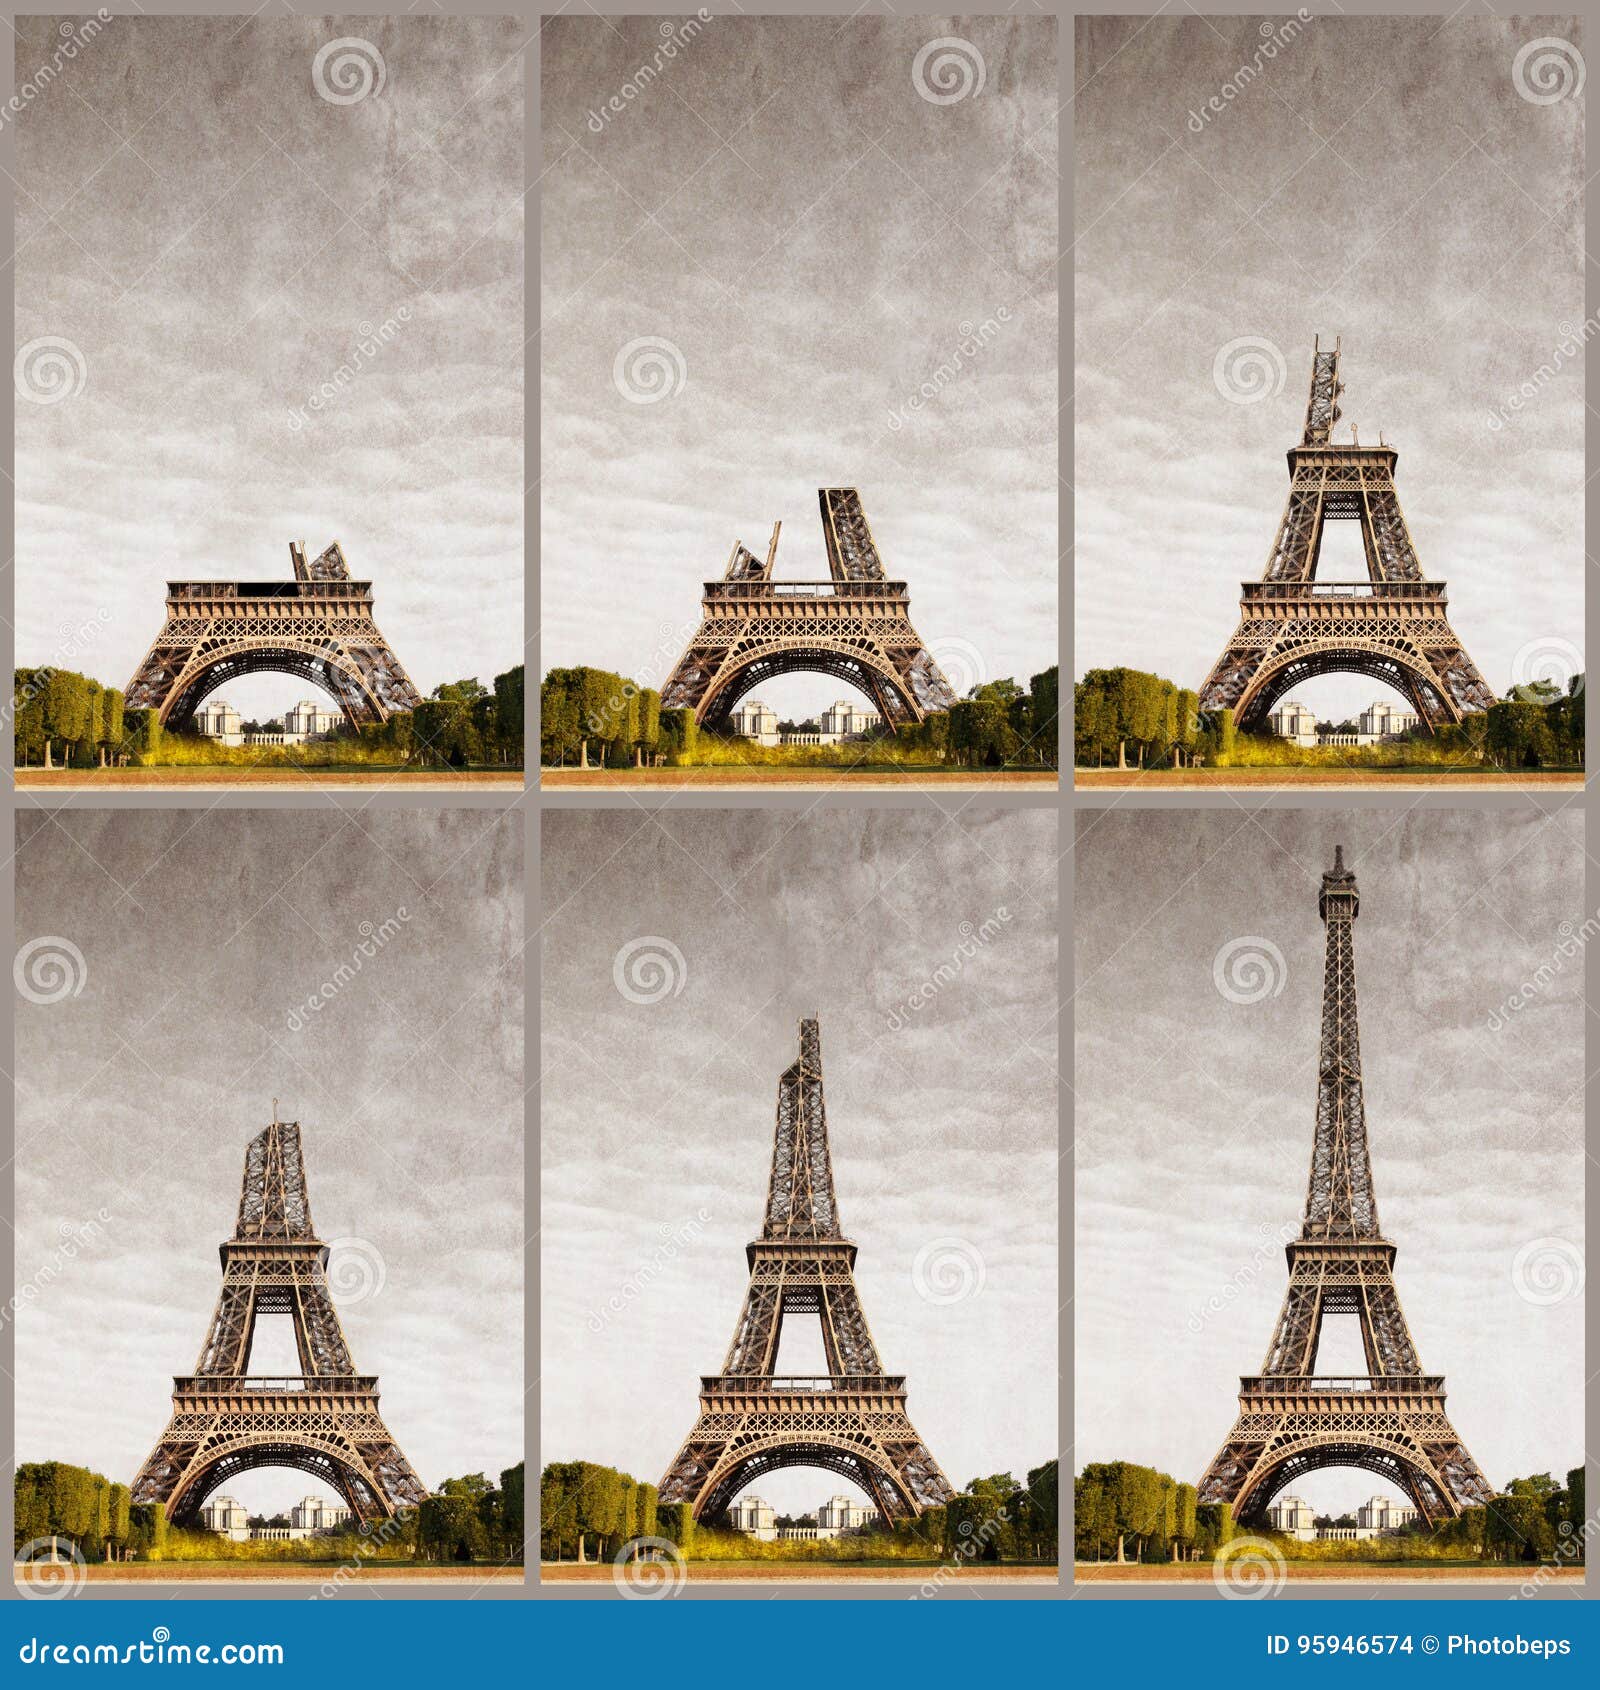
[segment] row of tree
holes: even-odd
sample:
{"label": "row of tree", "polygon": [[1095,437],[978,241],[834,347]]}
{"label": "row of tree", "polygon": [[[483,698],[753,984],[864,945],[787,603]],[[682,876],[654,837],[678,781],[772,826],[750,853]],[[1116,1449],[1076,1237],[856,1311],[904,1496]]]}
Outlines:
{"label": "row of tree", "polygon": [[59,669],[17,669],[14,674],[14,737],[16,766],[26,766],[35,762],[103,766],[138,754],[145,748],[154,711],[126,711],[123,693],[75,672]]}
{"label": "row of tree", "polygon": [[[123,693],[84,675],[61,669],[20,669],[14,675],[14,733],[16,765],[91,767],[130,761],[145,765],[171,761],[228,760],[231,754],[199,735],[168,733],[153,709],[126,709]],[[381,724],[341,731],[340,741],[367,756],[402,765],[459,767],[522,766],[524,745],[524,669],[521,665],[496,677],[492,691],[474,677],[440,685],[411,711],[394,713]],[[297,747],[292,754],[307,757],[306,747]]]}
{"label": "row of tree", "polygon": [[[659,692],[613,672],[583,667],[550,670],[541,687],[541,759],[546,766],[630,767],[664,763],[685,767],[711,758],[712,742],[740,744],[732,735],[710,735],[699,727],[691,709],[663,709]],[[922,722],[902,727],[892,737],[896,756],[965,767],[1054,766],[1058,757],[1058,669],[1053,667],[1031,678],[1027,691],[1010,678],[980,684],[946,712],[931,712]]]}
{"label": "row of tree", "polygon": [[[541,1557],[550,1561],[612,1559],[632,1539],[660,1537],[676,1545],[689,1558],[745,1552],[751,1545],[713,1541],[732,1534],[728,1517],[697,1523],[688,1504],[660,1502],[658,1488],[610,1466],[579,1461],[547,1464],[541,1476]],[[1057,1553],[1059,1502],[1057,1462],[1052,1460],[1030,1471],[1021,1485],[1008,1472],[974,1480],[944,1507],[926,1510],[917,1520],[898,1527],[883,1525],[878,1535],[916,1541],[896,1544],[931,1559],[941,1555],[957,1560],[1053,1562]],[[804,1539],[793,1548],[804,1554],[816,1547]],[[777,1525],[797,1523],[784,1516]],[[799,1523],[815,1524],[809,1515]]]}
{"label": "row of tree", "polygon": [[[1148,672],[1119,668],[1090,670],[1075,687],[1075,763],[1080,767],[1180,767],[1199,762],[1223,768],[1234,764],[1315,761],[1319,753],[1297,747],[1273,734],[1238,734],[1232,710],[1200,712],[1196,693]],[[1490,764],[1499,769],[1582,768],[1585,750],[1583,676],[1577,675],[1565,691],[1547,682],[1521,685],[1491,707],[1431,733],[1422,725],[1403,736],[1400,745],[1332,748],[1320,755],[1349,763],[1402,759],[1468,765]],[[1353,731],[1354,724],[1345,723],[1336,731]]]}
{"label": "row of tree", "polygon": [[1079,1560],[1107,1560],[1164,1563],[1212,1554],[1232,1536],[1233,1520],[1229,1509],[1198,1504],[1196,1487],[1150,1467],[1126,1462],[1089,1464],[1075,1480],[1074,1503],[1075,1557]]}
{"label": "row of tree", "polygon": [[665,1536],[682,1545],[689,1523],[687,1510],[660,1506],[658,1487],[612,1467],[588,1462],[547,1463],[541,1474],[540,1511],[541,1557],[546,1560],[612,1559],[622,1545],[634,1539]]}
{"label": "row of tree", "polygon": [[[131,1503],[130,1488],[83,1467],[59,1462],[20,1464],[15,1473],[15,1550],[34,1540],[55,1537],[75,1545],[86,1561],[129,1558],[149,1560],[205,1558],[223,1551],[236,1556],[250,1553],[250,1545],[223,1544],[212,1532],[171,1527],[161,1505]],[[489,1561],[507,1564],[522,1560],[524,1528],[524,1466],[520,1463],[501,1473],[498,1489],[482,1472],[445,1481],[416,1508],[397,1520],[383,1536],[387,1555],[438,1562]],[[276,1542],[258,1546],[276,1558],[306,1552]],[[281,1514],[268,1520],[253,1516],[251,1525],[288,1525]]]}
{"label": "row of tree", "polygon": [[[1197,1503],[1197,1489],[1151,1467],[1125,1462],[1089,1464],[1075,1480],[1074,1529],[1076,1559],[1166,1563],[1175,1560],[1210,1558],[1236,1535],[1236,1523],[1228,1505]],[[1485,1506],[1471,1508],[1431,1529],[1419,1523],[1402,1530],[1416,1554],[1420,1539],[1430,1555],[1509,1562],[1580,1562],[1584,1559],[1585,1509],[1584,1469],[1569,1471],[1564,1488],[1548,1473],[1513,1480]],[[1317,1525],[1355,1526],[1355,1518],[1318,1518]],[[1287,1544],[1291,1553],[1316,1554],[1317,1546]],[[1340,1542],[1332,1547],[1344,1553],[1372,1553]]]}
{"label": "row of tree", "polygon": [[522,1560],[524,1529],[524,1464],[502,1471],[498,1488],[481,1472],[446,1481],[417,1507],[415,1521],[415,1553],[420,1560],[436,1562],[493,1562],[507,1565]]}

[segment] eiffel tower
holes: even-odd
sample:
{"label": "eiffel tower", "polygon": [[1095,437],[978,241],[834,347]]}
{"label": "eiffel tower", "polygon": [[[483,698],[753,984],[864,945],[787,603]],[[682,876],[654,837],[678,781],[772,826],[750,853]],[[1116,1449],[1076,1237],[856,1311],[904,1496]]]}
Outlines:
{"label": "eiffel tower", "polygon": [[[220,1246],[223,1287],[193,1375],[174,1377],[173,1416],[131,1487],[135,1503],[162,1504],[174,1525],[190,1524],[209,1493],[242,1472],[268,1466],[299,1468],[338,1491],[362,1526],[422,1501],[428,1492],[395,1443],[379,1412],[377,1378],[357,1375],[325,1277],[329,1248],[316,1237],[311,1217],[298,1123],[278,1122],[275,1102],[273,1121],[247,1146],[235,1235]],[[247,1371],[258,1314],[291,1316],[301,1369],[294,1377],[251,1377]]]}
{"label": "eiffel tower", "polygon": [[[1316,1124],[1304,1221],[1299,1238],[1286,1246],[1290,1283],[1260,1375],[1241,1378],[1239,1418],[1199,1485],[1200,1502],[1229,1504],[1241,1523],[1260,1523],[1274,1494],[1309,1471],[1351,1465],[1371,1471],[1406,1492],[1430,1528],[1494,1494],[1447,1417],[1443,1376],[1424,1375],[1392,1280],[1396,1247],[1381,1234],[1373,1186],[1360,1063],[1353,930],[1360,903],[1354,874],[1344,867],[1341,847],[1321,883],[1319,909],[1327,930]],[[1368,1373],[1354,1378],[1319,1378],[1314,1371],[1325,1314],[1354,1314],[1359,1322]]]}
{"label": "eiffel tower", "polygon": [[[746,1247],[751,1281],[721,1373],[702,1377],[698,1420],[660,1484],[660,1501],[691,1503],[696,1519],[715,1519],[758,1475],[791,1466],[821,1467],[849,1479],[869,1495],[887,1522],[909,1519],[952,1498],[954,1491],[908,1419],[905,1377],[884,1374],[852,1274],[858,1247],[843,1236],[836,1203],[825,1112],[818,1021],[801,1021],[799,1056],[779,1080],[773,1159],[762,1235]],[[774,1374],[782,1325],[790,1314],[819,1315],[829,1376],[799,1379]]]}
{"label": "eiffel tower", "polygon": [[302,543],[290,542],[293,580],[264,582],[176,580],[168,583],[165,624],[125,690],[126,708],[154,708],[162,725],[178,730],[190,722],[198,705],[214,690],[240,676],[259,671],[285,672],[316,684],[338,701],[352,727],[381,724],[391,713],[412,710],[422,699],[375,623],[371,582],[350,580],[348,566],[337,541],[309,563]]}
{"label": "eiffel tower", "polygon": [[[1239,624],[1200,692],[1201,711],[1233,708],[1238,727],[1257,730],[1286,691],[1316,676],[1338,672],[1367,674],[1403,693],[1431,732],[1489,708],[1496,700],[1448,621],[1446,584],[1425,579],[1394,486],[1397,451],[1381,441],[1377,448],[1332,442],[1332,431],[1340,417],[1339,340],[1328,353],[1316,341],[1303,440],[1287,452],[1291,484],[1284,513],[1260,583],[1243,583]],[[1327,520],[1360,522],[1368,580],[1351,583],[1317,581],[1317,566]]]}
{"label": "eiffel tower", "polygon": [[856,489],[819,489],[819,499],[831,578],[828,582],[775,583],[772,578],[781,523],[775,523],[764,562],[736,543],[721,582],[705,582],[701,624],[662,690],[661,708],[692,708],[700,725],[714,727],[724,722],[741,696],[774,677],[795,672],[821,672],[845,681],[867,695],[890,727],[912,724],[957,702],[955,693],[911,623],[906,583],[888,580]]}

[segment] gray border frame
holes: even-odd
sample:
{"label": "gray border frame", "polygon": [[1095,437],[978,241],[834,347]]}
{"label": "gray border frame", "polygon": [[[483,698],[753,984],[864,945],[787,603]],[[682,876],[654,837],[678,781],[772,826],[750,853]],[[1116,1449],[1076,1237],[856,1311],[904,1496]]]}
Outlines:
{"label": "gray border frame", "polygon": [[[1369,788],[1358,794],[1253,788],[1245,792],[1072,792],[1070,780],[1061,791],[1008,794],[1002,791],[946,796],[944,803],[1056,808],[1065,837],[1059,867],[1064,930],[1072,932],[1072,834],[1076,810],[1122,807],[1213,808],[1232,803],[1247,808],[1434,807],[1484,810],[1587,806],[1584,793],[1451,792],[1416,794]],[[342,808],[524,808],[526,873],[525,930],[530,947],[539,935],[539,811],[548,808],[645,807],[636,793],[577,791],[538,795],[535,783],[519,794],[384,791],[239,791],[213,797],[220,807],[316,808],[329,803]],[[1066,0],[1025,0],[946,6],[922,0],[865,0],[764,0],[747,7],[734,0],[705,0],[713,14],[846,16],[881,8],[900,16],[997,15],[1023,8],[1057,18],[1063,83],[1073,67],[1073,18],[1079,14],[1155,15],[1179,10],[1179,0],[1140,0],[1072,5]],[[648,805],[681,803],[693,807],[809,808],[818,805],[899,808],[930,802],[942,808],[940,795],[908,789],[874,795],[845,791],[717,793],[714,789],[673,793],[658,788],[648,793]],[[1073,1355],[1070,1288],[1073,1274],[1072,1093],[1065,1085],[1061,1092],[1061,1270],[1064,1293],[1060,1319],[1062,1365],[1059,1407],[1062,1462],[1072,1466]],[[1109,1600],[1222,1599],[1213,1586],[1072,1586],[1067,1561],[1058,1587],[949,1586],[947,1597],[1057,1600],[1081,1596]],[[537,19],[543,11],[570,10],[572,5],[539,7],[522,0],[435,0],[436,9],[446,13],[516,15],[530,23],[527,147],[529,191],[537,205],[539,102]],[[1062,481],[1060,520],[1062,575],[1059,596],[1061,667],[1071,671],[1074,601],[1071,556],[1073,446],[1071,391],[1065,392],[1059,446]],[[526,1258],[527,1315],[524,1344],[527,1411],[526,1464],[539,1468],[538,1358],[540,1335],[536,1218],[531,1218]],[[72,791],[19,793],[4,780],[8,824],[22,807],[74,807],[88,801],[99,807],[195,808],[196,793],[184,791],[91,795]],[[281,1587],[149,1584],[93,1590],[93,1600],[130,1600],[231,1598],[272,1601],[303,1600],[314,1586]],[[836,1598],[881,1600],[901,1594],[895,1587],[864,1588],[837,1584],[745,1587],[690,1583],[683,1592],[690,1600]],[[539,536],[536,469],[531,468],[525,523],[525,600],[527,667],[539,673]],[[263,8],[249,0],[107,0],[112,14],[248,16]],[[1412,1586],[1304,1590],[1305,1599],[1328,1602],[1365,1596],[1507,1599],[1513,1592],[1443,1584],[1422,1589]],[[1318,15],[1457,15],[1467,7],[1405,0],[1308,0],[1307,9]],[[609,1585],[539,1587],[533,1564],[521,1585],[487,1586],[476,1597],[589,1600],[615,1596]],[[534,217],[525,257],[528,345],[536,348],[539,313],[539,228]],[[626,0],[577,0],[598,15],[685,15],[697,9],[690,4],[633,4]],[[413,1587],[362,1588],[359,1583],[344,1593],[346,1599],[377,1600],[386,1593],[424,1600],[465,1600],[469,1591]],[[1215,0],[1180,0],[1183,10],[1214,15],[1288,15],[1293,6],[1220,4]],[[526,1161],[528,1214],[537,1217],[540,1199],[537,1119],[530,1101]],[[528,1048],[536,1064],[539,1036],[539,966],[534,956],[525,1011]],[[0,876],[0,936],[14,949],[13,879],[9,871]],[[1063,170],[1060,203],[1063,259],[1070,258],[1073,203],[1071,171]],[[528,460],[532,466],[539,441],[539,383],[531,380],[526,401]],[[15,1199],[15,1170],[9,1154],[0,1167],[0,1213],[11,1214]],[[351,16],[403,15],[412,9],[404,0],[367,1]],[[14,515],[9,498],[0,509],[0,542],[7,562],[14,557]],[[10,1390],[0,1400],[0,1433],[10,1451],[14,1417]],[[1586,988],[1591,1001],[1600,1002],[1600,957],[1589,956]],[[9,463],[14,394],[6,388],[0,409]],[[1562,9],[1600,23],[1600,0],[1576,0]],[[1595,649],[1600,603],[1590,594],[1585,616],[1588,645]],[[0,1296],[9,1296],[14,1286],[15,1263],[8,1250],[0,1270]],[[1074,305],[1067,289],[1060,304],[1064,346],[1070,344]],[[15,76],[10,52],[2,54],[0,100],[9,97]],[[1600,863],[1591,855],[1585,896],[1592,905],[1600,891]],[[14,632],[8,617],[0,634],[0,656],[12,661]],[[9,1330],[0,1341],[0,1365],[11,1374],[14,1342]],[[4,7],[2,17],[61,10],[42,4]],[[10,172],[12,139],[0,130],[0,171]],[[0,209],[10,212],[13,185],[8,174],[0,174]],[[537,744],[536,690],[529,689],[528,737]],[[1585,1194],[1589,1209],[1600,1183],[1591,1155]],[[1063,1032],[1072,1033],[1071,992],[1062,987]],[[1592,1393],[1586,1420],[1591,1447],[1597,1442],[1596,1410]],[[9,1485],[0,1498],[0,1524],[8,1524],[13,1510]],[[1064,1493],[1062,1529],[1071,1542],[1070,1490]],[[1592,1298],[1587,1327],[1592,1349],[1600,1319]],[[7,1139],[14,1144],[14,1121],[9,1090],[6,1099]],[[1552,1599],[1580,1594],[1570,1585],[1540,1593]],[[1600,415],[1591,408],[1590,449],[1600,433]],[[1591,219],[1600,193],[1591,180],[1586,210]],[[12,746],[6,734],[0,769],[9,773]],[[13,275],[6,266],[3,298],[13,302]],[[1587,514],[1592,520],[1600,492],[1591,485]],[[530,1534],[537,1536],[536,1499],[529,1504]],[[8,996],[2,1019],[9,1043],[11,1001]],[[1073,97],[1064,89],[1062,110],[1067,113]],[[1591,282],[1585,304],[1593,311],[1594,289]]]}

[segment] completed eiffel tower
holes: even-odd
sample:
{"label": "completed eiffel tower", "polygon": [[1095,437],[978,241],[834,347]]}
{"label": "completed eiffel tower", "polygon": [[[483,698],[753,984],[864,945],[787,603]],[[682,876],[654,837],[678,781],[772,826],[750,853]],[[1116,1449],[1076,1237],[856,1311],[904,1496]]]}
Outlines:
{"label": "completed eiffel tower", "polygon": [[[1340,415],[1339,341],[1330,352],[1316,344],[1303,440],[1287,452],[1291,484],[1287,504],[1260,583],[1243,582],[1239,624],[1200,692],[1200,710],[1233,709],[1238,727],[1257,730],[1285,692],[1318,675],[1340,672],[1366,674],[1395,688],[1409,699],[1421,721],[1432,731],[1493,706],[1495,698],[1448,621],[1446,584],[1425,579],[1393,484],[1398,452],[1381,442],[1376,448],[1331,440]],[[1325,522],[1348,519],[1360,523],[1368,575],[1363,582],[1319,582],[1317,572]]]}
{"label": "completed eiffel tower", "polygon": [[[1494,1494],[1445,1413],[1444,1377],[1424,1374],[1392,1280],[1396,1246],[1381,1235],[1373,1185],[1360,1064],[1353,931],[1360,904],[1356,881],[1337,848],[1333,868],[1323,874],[1318,906],[1326,928],[1324,990],[1315,1132],[1303,1226],[1299,1238],[1286,1246],[1290,1283],[1260,1375],[1241,1377],[1239,1418],[1199,1485],[1200,1502],[1229,1504],[1241,1523],[1259,1523],[1275,1493],[1305,1473],[1332,1466],[1354,1466],[1373,1472],[1406,1492],[1430,1528]],[[1359,1322],[1368,1373],[1354,1378],[1318,1378],[1315,1369],[1323,1318],[1330,1313],[1354,1314]]]}
{"label": "completed eiffel tower", "polygon": [[715,726],[725,721],[739,699],[769,678],[793,672],[827,673],[852,685],[872,699],[883,721],[893,727],[919,722],[930,712],[944,711],[957,701],[955,693],[910,621],[907,584],[888,580],[856,489],[820,489],[819,498],[831,577],[827,583],[775,583],[772,578],[781,524],[775,524],[764,562],[736,543],[721,582],[705,582],[701,623],[662,690],[661,708],[692,708],[700,725]]}
{"label": "completed eiffel tower", "polygon": [[[713,1520],[760,1474],[791,1466],[821,1467],[851,1480],[871,1497],[886,1521],[906,1520],[950,1499],[955,1492],[908,1419],[905,1377],[884,1374],[852,1274],[858,1247],[843,1236],[836,1203],[825,1112],[818,1021],[801,1021],[799,1057],[780,1078],[772,1166],[762,1235],[746,1247],[751,1281],[721,1373],[701,1378],[700,1416],[660,1484],[660,1501],[690,1503],[696,1519]],[[792,1314],[819,1315],[829,1376],[806,1379],[774,1374],[783,1320]]]}
{"label": "completed eiffel tower", "polygon": [[[316,1237],[311,1218],[298,1123],[281,1122],[275,1119],[247,1147],[235,1235],[220,1246],[223,1287],[193,1375],[174,1377],[173,1417],[132,1485],[133,1502],[162,1505],[173,1524],[191,1524],[208,1494],[240,1473],[259,1467],[286,1466],[305,1471],[338,1491],[362,1526],[424,1500],[428,1492],[397,1446],[380,1415],[377,1377],[357,1375],[325,1277],[329,1248]],[[247,1374],[256,1320],[261,1313],[291,1316],[301,1371],[294,1377],[254,1377]]]}

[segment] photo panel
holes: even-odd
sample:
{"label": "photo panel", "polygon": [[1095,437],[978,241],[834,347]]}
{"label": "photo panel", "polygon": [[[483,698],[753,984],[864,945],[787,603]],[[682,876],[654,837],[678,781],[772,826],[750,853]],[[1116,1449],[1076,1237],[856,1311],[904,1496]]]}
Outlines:
{"label": "photo panel", "polygon": [[18,1579],[26,1595],[135,1582],[148,1588],[296,1579],[332,1594],[352,1583],[425,1580],[476,1592],[523,1578],[523,819],[486,810],[145,809],[32,811],[17,818],[15,1373]]}
{"label": "photo panel", "polygon": [[1058,1407],[1057,818],[1052,810],[671,810],[551,810],[543,823],[541,1359],[541,1583],[566,1590],[613,1581],[626,1593],[716,1583],[867,1585],[901,1597],[956,1585],[1019,1589],[1056,1583]]}
{"label": "photo panel", "polygon": [[1350,1594],[1407,1584],[1468,1585],[1504,1597],[1582,1586],[1584,1526],[1584,960],[1598,923],[1585,913],[1585,819],[1571,806],[1549,813],[1502,809],[1080,810],[1076,824],[1075,1580],[1089,1588],[1198,1586],[1232,1596]]}
{"label": "photo panel", "polygon": [[1584,24],[1574,17],[1311,15],[1091,17],[1075,20],[1075,769],[1079,787],[1581,785],[1584,765],[1584,353],[1593,330],[1585,308]]}
{"label": "photo panel", "polygon": [[16,21],[11,178],[15,196],[16,784],[112,791],[172,786],[520,785],[523,749],[525,68],[530,26],[511,16],[298,17],[37,16]]}
{"label": "photo panel", "polygon": [[1058,19],[1042,14],[938,19],[903,15],[597,17],[578,12],[546,19],[541,30],[541,403],[542,783],[547,787],[866,785],[1055,786],[1058,572]]}

